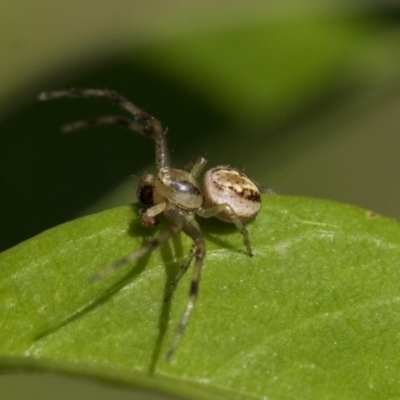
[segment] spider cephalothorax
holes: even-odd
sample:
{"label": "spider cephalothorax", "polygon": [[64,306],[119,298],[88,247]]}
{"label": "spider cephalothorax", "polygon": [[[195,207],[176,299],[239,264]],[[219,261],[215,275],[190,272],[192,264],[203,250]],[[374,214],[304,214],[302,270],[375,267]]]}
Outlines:
{"label": "spider cephalothorax", "polygon": [[172,168],[164,131],[159,121],[138,108],[116,92],[108,90],[86,89],[75,89],[45,92],[39,95],[39,100],[48,100],[60,98],[95,97],[107,98],[131,114],[131,118],[123,116],[107,116],[78,121],[64,126],[64,131],[71,131],[92,125],[115,124],[132,130],[155,141],[156,155],[156,175],[146,174],[141,177],[137,193],[139,200],[150,207],[141,213],[142,224],[149,227],[156,226],[161,212],[172,223],[170,227],[140,249],[118,260],[92,277],[92,281],[96,281],[112,271],[151,252],[178,232],[183,232],[192,239],[193,245],[170,289],[167,294],[166,301],[170,299],[174,289],[194,259],[194,267],[189,296],[189,300],[178,328],[173,342],[167,354],[167,359],[173,354],[187,324],[197,298],[202,266],[206,251],[203,237],[195,218],[196,215],[204,218],[215,217],[235,225],[242,235],[248,256],[253,256],[248,233],[244,224],[256,216],[260,208],[261,197],[259,187],[243,173],[226,166],[221,166],[211,169],[205,173],[202,184],[197,180],[207,161],[201,157],[181,169]]}

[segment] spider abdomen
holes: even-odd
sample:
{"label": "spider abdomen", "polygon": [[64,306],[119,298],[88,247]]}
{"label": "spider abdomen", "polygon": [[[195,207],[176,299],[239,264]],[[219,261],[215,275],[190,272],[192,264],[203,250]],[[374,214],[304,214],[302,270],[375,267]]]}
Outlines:
{"label": "spider abdomen", "polygon": [[[223,204],[228,205],[234,212],[239,219],[243,222],[253,219],[257,214],[260,208],[261,202],[261,198],[259,190],[255,184],[243,173],[228,167],[217,167],[208,171],[204,177],[203,193],[204,197],[204,205],[207,207]],[[230,213],[225,211],[214,216],[226,222],[233,222]]]}

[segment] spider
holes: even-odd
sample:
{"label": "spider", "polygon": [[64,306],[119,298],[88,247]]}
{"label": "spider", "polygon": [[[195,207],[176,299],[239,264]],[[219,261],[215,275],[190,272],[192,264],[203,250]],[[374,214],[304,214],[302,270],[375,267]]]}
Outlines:
{"label": "spider", "polygon": [[62,98],[105,98],[131,114],[131,118],[123,116],[103,116],[74,122],[64,126],[62,131],[69,132],[92,125],[114,124],[131,130],[155,141],[155,153],[156,175],[146,174],[140,178],[137,193],[140,202],[150,207],[141,213],[141,223],[148,228],[158,225],[158,215],[163,214],[172,223],[170,227],[138,250],[116,261],[91,277],[91,282],[96,281],[125,265],[150,253],[179,232],[186,234],[193,242],[191,249],[182,264],[165,297],[165,301],[169,301],[178,283],[194,259],[194,268],[189,293],[189,299],[174,337],[166,356],[167,361],[173,355],[181,339],[189,320],[198,296],[201,271],[206,252],[204,239],[195,217],[215,217],[223,221],[234,224],[243,237],[244,245],[249,256],[253,255],[245,223],[255,218],[260,208],[262,188],[238,170],[225,166],[219,166],[211,169],[205,173],[202,186],[197,180],[207,161],[202,156],[180,169],[172,168],[164,130],[160,121],[140,109],[115,91],[107,90],[73,88],[68,90],[42,92],[39,96],[39,100],[50,100]]}

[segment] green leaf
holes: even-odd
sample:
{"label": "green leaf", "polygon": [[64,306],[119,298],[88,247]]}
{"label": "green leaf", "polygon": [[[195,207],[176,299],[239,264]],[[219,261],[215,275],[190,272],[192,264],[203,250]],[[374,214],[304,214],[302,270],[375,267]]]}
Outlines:
{"label": "green leaf", "polygon": [[[255,257],[249,258],[244,251],[241,236],[232,226],[213,220],[201,220],[208,251],[204,266],[198,301],[181,343],[171,361],[165,362],[165,356],[187,301],[190,272],[183,279],[170,303],[164,303],[163,298],[191,243],[181,234],[149,256],[94,284],[87,283],[90,275],[144,244],[149,236],[159,233],[140,227],[136,206],[125,206],[73,221],[50,230],[0,255],[0,367],[60,371],[193,399],[377,399],[395,397],[399,391],[398,373],[400,366],[400,227],[396,222],[355,207],[321,200],[275,196],[265,196],[260,216],[248,226]],[[168,224],[164,220],[161,230]]]}

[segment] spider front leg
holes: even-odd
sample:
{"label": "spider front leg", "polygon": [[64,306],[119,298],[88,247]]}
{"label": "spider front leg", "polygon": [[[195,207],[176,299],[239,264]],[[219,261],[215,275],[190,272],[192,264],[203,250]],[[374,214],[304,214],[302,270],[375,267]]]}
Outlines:
{"label": "spider front leg", "polygon": [[106,98],[124,110],[130,113],[133,117],[133,122],[124,117],[113,116],[101,117],[75,122],[64,127],[64,130],[69,131],[85,127],[90,125],[107,124],[116,124],[132,130],[155,141],[156,149],[156,165],[158,170],[164,167],[168,167],[171,163],[166,141],[165,133],[160,122],[156,118],[140,109],[117,92],[106,89],[94,89],[72,88],[68,90],[41,92],[38,98],[43,101],[65,98]]}
{"label": "spider front leg", "polygon": [[106,98],[128,112],[133,115],[138,122],[145,123],[151,121],[151,123],[159,122],[153,117],[143,111],[118,93],[112,90],[104,89],[75,88],[74,88],[64,90],[58,90],[43,92],[39,94],[38,99],[44,101],[65,98],[89,98],[93,97],[98,98]]}
{"label": "spider front leg", "polygon": [[64,125],[61,129],[63,133],[71,133],[71,132],[89,127],[100,125],[116,125],[121,127],[126,128],[139,133],[145,135],[143,126],[131,119],[123,116],[115,115],[111,115],[107,116],[102,116],[89,118],[72,122]]}

